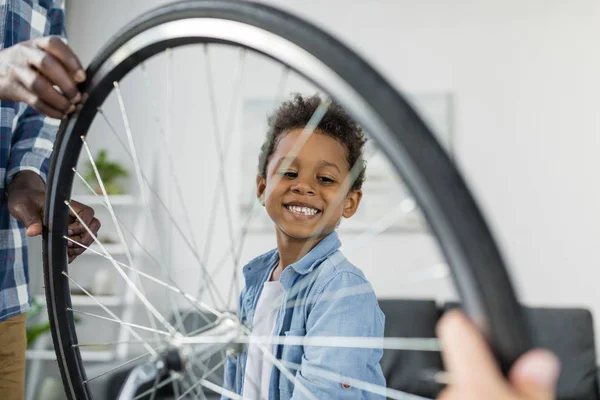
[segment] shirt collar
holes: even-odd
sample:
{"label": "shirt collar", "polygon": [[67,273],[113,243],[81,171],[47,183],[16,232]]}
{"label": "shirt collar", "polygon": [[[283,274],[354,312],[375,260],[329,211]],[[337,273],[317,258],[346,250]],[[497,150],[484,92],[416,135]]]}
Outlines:
{"label": "shirt collar", "polygon": [[[292,269],[298,274],[305,275],[309,273],[326,258],[339,249],[341,243],[336,232],[334,231],[321,240],[313,249],[302,258],[289,266]],[[278,249],[276,248],[256,258],[248,263],[243,269],[243,274],[245,278],[247,286],[253,283],[257,279],[263,281],[262,276],[268,273],[279,259]]]}
{"label": "shirt collar", "polygon": [[302,258],[295,263],[291,264],[290,267],[294,269],[298,274],[305,275],[309,273],[319,264],[341,246],[341,243],[336,232],[334,231],[321,240],[313,249]]}

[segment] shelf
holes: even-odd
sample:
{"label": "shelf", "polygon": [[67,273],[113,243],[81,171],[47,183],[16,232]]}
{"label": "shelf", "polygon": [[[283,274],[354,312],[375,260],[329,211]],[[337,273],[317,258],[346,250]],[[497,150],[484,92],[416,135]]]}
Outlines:
{"label": "shelf", "polygon": [[[95,306],[99,307],[98,303],[93,299],[86,295],[71,295],[71,301],[73,306]],[[107,307],[120,306],[124,303],[121,297],[117,296],[104,296],[100,295],[98,296],[94,296],[101,304]],[[35,296],[36,300],[41,304],[45,304],[45,296]]]}
{"label": "shelf", "polygon": [[[112,351],[88,351],[81,351],[81,354],[83,361],[88,361],[107,362],[112,361],[115,357],[115,353]],[[56,361],[57,358],[54,350],[26,350],[26,358],[30,360],[49,360]]]}
{"label": "shelf", "polygon": [[[98,304],[95,300],[90,297],[86,295],[71,295],[71,301],[73,306],[98,306]],[[107,307],[118,306],[123,304],[122,298],[117,296],[94,296],[101,304]]]}
{"label": "shelf", "polygon": [[[122,255],[126,255],[126,248],[120,244],[102,244],[111,256]],[[104,255],[103,250],[96,244],[92,244],[89,248],[100,253]],[[81,255],[90,255],[99,256],[91,251],[85,251]]]}
{"label": "shelf", "polygon": [[[72,198],[74,200],[89,206],[105,205],[104,196],[100,195],[99,196],[91,195],[73,195]],[[110,201],[113,206],[128,206],[137,204],[136,199],[133,195],[108,195]]]}

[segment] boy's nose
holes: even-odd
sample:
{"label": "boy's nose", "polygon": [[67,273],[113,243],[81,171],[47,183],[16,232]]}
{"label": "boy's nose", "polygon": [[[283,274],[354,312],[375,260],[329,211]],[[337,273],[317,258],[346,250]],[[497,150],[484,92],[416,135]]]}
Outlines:
{"label": "boy's nose", "polygon": [[311,186],[307,184],[302,182],[297,182],[299,183],[294,184],[292,188],[292,191],[297,194],[304,195],[314,195],[315,191]]}

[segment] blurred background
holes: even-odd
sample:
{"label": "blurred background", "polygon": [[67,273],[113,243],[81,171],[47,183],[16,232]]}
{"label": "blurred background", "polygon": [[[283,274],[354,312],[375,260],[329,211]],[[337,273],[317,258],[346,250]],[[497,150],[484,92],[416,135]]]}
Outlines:
{"label": "blurred background", "polygon": [[[354,0],[264,0],[305,18],[336,36],[367,59],[400,90],[408,95],[431,125],[465,177],[499,243],[521,300],[527,305],[588,308],[596,318],[596,333],[599,329],[600,298],[597,288],[600,277],[600,257],[598,249],[600,234],[600,110],[600,2],[592,0],[483,0]],[[367,251],[346,252],[350,259],[363,270],[380,297],[389,298],[399,294],[388,278],[416,263],[435,263],[440,258],[429,237],[418,230],[418,216],[378,237],[378,244]],[[68,42],[87,66],[101,47],[125,24],[143,12],[168,1],[148,0],[65,0]],[[57,376],[47,335],[41,338],[28,364],[28,396],[34,399],[45,376]],[[241,259],[246,260],[275,246],[272,233],[258,224],[248,235],[248,243]],[[36,296],[43,293],[41,239],[32,239],[30,249],[31,290]],[[144,81],[134,79],[122,84],[131,118],[143,116],[147,109],[135,96],[143,97]],[[96,150],[105,149],[110,159],[128,169],[126,156],[119,144],[91,134],[90,145]],[[192,55],[181,53],[186,73],[173,73],[172,85],[175,98],[184,92],[196,66]],[[407,297],[435,298],[453,296],[447,285],[434,283],[405,290]],[[259,95],[242,106],[246,118],[258,118],[252,128],[260,132],[260,119],[272,106]],[[100,294],[104,285],[108,301],[119,289],[111,286],[110,278],[89,270],[79,276]],[[122,207],[137,207],[134,198],[138,186],[131,168],[128,178],[121,181]],[[195,130],[203,124],[188,110],[173,102],[173,119]],[[243,136],[234,136],[230,158],[244,163],[255,158],[254,153],[245,154]],[[213,160],[197,151],[198,169],[180,173],[184,179],[197,179],[199,171],[208,171]],[[191,273],[182,258],[175,267],[178,275],[188,277]],[[339,233],[344,240],[352,240],[357,234],[350,228]],[[207,205],[199,191],[195,200],[198,209]],[[173,129],[170,137],[176,147],[178,128]],[[79,263],[93,263],[81,255]],[[122,211],[133,218],[134,211]],[[229,284],[224,274],[222,284]]]}

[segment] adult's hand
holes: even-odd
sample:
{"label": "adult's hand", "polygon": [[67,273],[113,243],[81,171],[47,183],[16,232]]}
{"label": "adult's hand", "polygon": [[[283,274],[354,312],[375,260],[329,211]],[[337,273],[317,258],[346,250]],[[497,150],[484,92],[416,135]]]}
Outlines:
{"label": "adult's hand", "polygon": [[16,101],[26,103],[38,111],[53,118],[62,118],[76,109],[75,105],[83,99],[76,85],[86,80],[85,72],[78,58],[68,46],[57,36],[47,36],[19,43],[7,48],[0,50],[0,100],[9,101]]}
{"label": "adult's hand", "polygon": [[450,377],[450,385],[440,396],[437,400],[554,400],[554,392],[560,369],[558,358],[546,350],[536,349],[532,350],[522,356],[511,369],[507,381],[503,376],[494,360],[493,356],[483,338],[473,324],[461,312],[453,310],[445,314],[440,321],[437,329],[442,348],[444,361]]}
{"label": "adult's hand", "polygon": [[[12,216],[24,224],[26,228],[28,238],[42,234],[42,222],[45,198],[45,186],[39,175],[31,171],[20,171],[8,187],[8,209]],[[93,238],[87,230],[79,221],[71,210],[68,234],[69,238],[87,247],[93,242]],[[101,225],[99,220],[94,217],[94,210],[88,206],[75,201],[71,201],[71,206],[95,236]],[[69,262],[73,261],[76,257],[84,252],[85,248],[67,240]]]}

